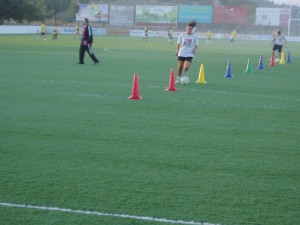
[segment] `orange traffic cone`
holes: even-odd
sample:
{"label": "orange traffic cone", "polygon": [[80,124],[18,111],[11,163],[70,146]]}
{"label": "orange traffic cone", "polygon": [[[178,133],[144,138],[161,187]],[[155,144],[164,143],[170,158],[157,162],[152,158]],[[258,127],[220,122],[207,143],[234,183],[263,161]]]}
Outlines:
{"label": "orange traffic cone", "polygon": [[164,90],[168,91],[176,91],[175,77],[173,68],[172,68],[170,73],[169,86],[167,89]]}
{"label": "orange traffic cone", "polygon": [[141,100],[142,98],[139,93],[138,77],[138,75],[136,74],[134,74],[134,77],[132,89],[132,95],[128,97],[128,99],[133,100]]}
{"label": "orange traffic cone", "polygon": [[274,67],[275,66],[274,53],[273,51],[272,54],[269,66]]}

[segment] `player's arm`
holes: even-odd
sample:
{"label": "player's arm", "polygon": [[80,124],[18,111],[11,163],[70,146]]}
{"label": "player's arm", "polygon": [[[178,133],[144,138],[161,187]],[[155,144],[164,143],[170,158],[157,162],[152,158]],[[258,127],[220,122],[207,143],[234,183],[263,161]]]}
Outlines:
{"label": "player's arm", "polygon": [[198,48],[199,43],[199,39],[196,37],[195,36],[194,42],[194,44],[195,42],[194,47],[192,51],[194,53],[196,53],[197,48]]}
{"label": "player's arm", "polygon": [[193,49],[193,53],[196,53],[196,51],[198,47],[196,44],[195,47]]}
{"label": "player's arm", "polygon": [[176,48],[176,52],[175,54],[177,57],[182,43],[182,34],[180,34],[178,38]]}
{"label": "player's arm", "polygon": [[179,43],[177,43],[176,47],[176,51],[175,55],[178,56],[178,54],[181,44]]}
{"label": "player's arm", "polygon": [[87,35],[88,33],[87,38],[87,43],[90,44],[92,43],[92,34],[91,27],[89,26],[87,26]]}
{"label": "player's arm", "polygon": [[272,41],[271,41],[274,46],[276,39],[277,36],[275,36],[277,35],[273,36]]}

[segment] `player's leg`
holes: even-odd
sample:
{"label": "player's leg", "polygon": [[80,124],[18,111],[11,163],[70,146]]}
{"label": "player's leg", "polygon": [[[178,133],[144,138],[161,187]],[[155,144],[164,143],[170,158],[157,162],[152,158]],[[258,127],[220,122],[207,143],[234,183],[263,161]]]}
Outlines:
{"label": "player's leg", "polygon": [[184,72],[184,76],[188,76],[188,71],[190,67],[191,63],[192,62],[188,59],[189,60],[185,60],[184,63],[183,68]]}
{"label": "player's leg", "polygon": [[279,45],[277,49],[278,49],[279,57],[281,60],[282,50],[282,45]]}
{"label": "player's leg", "polygon": [[87,51],[91,58],[94,62],[95,64],[99,63],[99,61],[94,54],[91,48],[91,44],[88,44],[87,47]]}
{"label": "player's leg", "polygon": [[179,83],[181,78],[182,73],[184,65],[184,59],[182,57],[178,57],[178,61],[177,74],[176,83]]}
{"label": "player's leg", "polygon": [[84,57],[86,49],[86,46],[82,45],[80,45],[79,54],[79,64],[84,64]]}

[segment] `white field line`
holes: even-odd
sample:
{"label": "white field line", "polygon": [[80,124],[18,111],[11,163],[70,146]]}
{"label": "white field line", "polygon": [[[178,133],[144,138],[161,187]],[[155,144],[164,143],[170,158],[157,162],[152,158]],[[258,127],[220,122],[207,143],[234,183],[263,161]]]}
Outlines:
{"label": "white field line", "polygon": [[141,216],[122,214],[118,214],[108,213],[93,211],[78,210],[63,208],[53,207],[39,206],[20,204],[16,204],[10,203],[0,202],[0,206],[6,207],[31,209],[45,211],[52,211],[70,213],[87,215],[91,215],[103,217],[111,217],[129,219],[144,221],[145,221],[174,224],[191,225],[222,225],[220,224],[202,223],[198,222],[190,221],[175,220],[158,218],[151,217]]}
{"label": "white field line", "polygon": [[[213,105],[223,107],[231,107],[246,108],[257,109],[276,110],[291,110],[285,107],[266,105],[260,105],[237,103],[230,104],[226,104],[222,102],[213,102],[197,101],[190,100],[183,102],[186,104],[196,104],[209,105]],[[62,95],[74,97],[78,97],[95,98],[101,98],[114,97],[115,99],[115,96],[110,96],[106,94],[100,95],[95,94],[79,93],[59,92],[57,92],[58,95]],[[181,101],[176,99],[172,99],[167,102],[178,103],[182,103]],[[162,101],[164,100],[152,98],[150,98],[146,100],[153,101]]]}
{"label": "white field line", "polygon": [[[300,99],[296,97],[290,97],[270,96],[261,94],[243,93],[232,92],[228,91],[208,90],[201,90],[193,88],[194,89],[189,89],[192,91],[196,91],[206,93],[211,93],[225,95],[242,96],[251,97],[262,98],[279,100],[300,102]],[[19,80],[1,79],[1,81],[6,82],[15,82],[22,83],[26,82],[33,83],[56,83],[77,84],[85,84],[102,85],[123,86],[128,86],[129,90],[132,85],[132,83],[104,83],[98,82],[100,83],[95,83],[84,81],[76,81],[68,80],[64,81],[60,80],[34,80],[36,81],[28,80]],[[168,85],[167,82],[165,86],[153,85],[149,85],[145,87],[153,88],[166,89]],[[181,86],[179,85],[178,84],[177,88]]]}

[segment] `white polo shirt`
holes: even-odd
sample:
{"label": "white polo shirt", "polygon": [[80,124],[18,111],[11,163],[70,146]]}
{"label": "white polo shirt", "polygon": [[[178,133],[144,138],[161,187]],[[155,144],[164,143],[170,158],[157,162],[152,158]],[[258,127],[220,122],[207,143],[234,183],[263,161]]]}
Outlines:
{"label": "white polo shirt", "polygon": [[196,35],[196,34],[192,33],[194,34],[181,33],[178,38],[177,44],[180,44],[180,48],[178,54],[178,56],[185,57],[194,57],[194,55],[193,51],[194,47],[199,45],[199,41]]}

